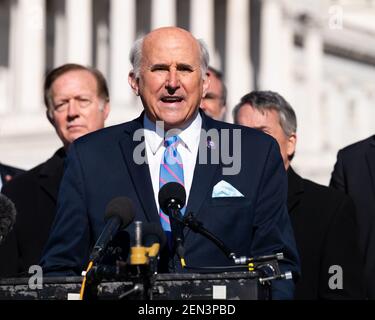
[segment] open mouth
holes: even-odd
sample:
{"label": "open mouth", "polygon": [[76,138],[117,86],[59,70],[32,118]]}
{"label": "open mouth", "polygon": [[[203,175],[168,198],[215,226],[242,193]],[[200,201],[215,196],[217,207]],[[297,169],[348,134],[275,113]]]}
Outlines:
{"label": "open mouth", "polygon": [[165,96],[161,98],[161,101],[164,103],[178,103],[183,101],[184,100],[183,97],[179,96]]}

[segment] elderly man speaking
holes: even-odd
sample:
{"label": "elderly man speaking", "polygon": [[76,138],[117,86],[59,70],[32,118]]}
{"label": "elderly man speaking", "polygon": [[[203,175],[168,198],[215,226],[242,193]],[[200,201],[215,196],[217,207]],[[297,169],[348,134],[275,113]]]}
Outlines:
{"label": "elderly man speaking", "polygon": [[[217,236],[238,256],[259,256],[283,252],[285,259],[279,263],[282,271],[299,272],[299,260],[286,206],[287,188],[287,179],[277,142],[272,137],[252,129],[213,120],[199,111],[200,103],[209,85],[206,75],[209,57],[205,45],[183,29],[172,27],[164,27],[153,31],[135,42],[130,54],[133,69],[129,75],[129,82],[135,94],[140,97],[145,110],[137,119],[88,135],[74,142],[69,151],[66,170],[60,189],[56,220],[42,260],[43,270],[50,274],[72,275],[79,274],[86,269],[91,248],[103,230],[105,208],[110,201],[119,196],[126,196],[133,201],[136,220],[160,224],[168,236],[171,231],[169,218],[158,205],[159,190],[166,182],[178,182],[185,188],[187,197],[186,205],[180,212],[193,214],[209,231]],[[184,257],[187,264],[195,267],[230,266],[234,264],[214,244],[199,234],[185,230]],[[159,272],[186,272],[171,246],[164,246],[168,254],[161,255]],[[274,281],[272,291],[274,299],[293,299],[294,284],[293,280]],[[127,229],[132,232],[132,225]]]}

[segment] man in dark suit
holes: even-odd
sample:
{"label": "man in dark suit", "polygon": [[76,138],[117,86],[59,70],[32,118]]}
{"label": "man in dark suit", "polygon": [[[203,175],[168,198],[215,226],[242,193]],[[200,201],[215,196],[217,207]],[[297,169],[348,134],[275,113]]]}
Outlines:
{"label": "man in dark suit", "polygon": [[4,184],[8,182],[15,176],[23,172],[24,172],[24,170],[13,167],[0,163],[0,191]]}
{"label": "man in dark suit", "polygon": [[15,227],[0,250],[0,276],[7,276],[22,275],[29,270],[29,266],[38,264],[52,224],[55,216],[57,198],[59,187],[63,174],[63,169],[66,152],[70,145],[75,139],[88,133],[104,127],[104,122],[109,112],[109,98],[107,84],[103,76],[98,70],[75,64],[66,64],[51,71],[45,79],[44,94],[47,116],[57,133],[64,146],[58,150],[50,159],[14,179],[3,188],[3,193],[15,203],[17,210],[17,215]]}
{"label": "man in dark suit", "polygon": [[359,242],[361,251],[364,257],[367,297],[370,299],[375,299],[375,208],[375,135],[353,144],[339,151],[337,156],[337,160],[331,177],[330,186],[346,193],[353,199],[356,207],[357,216],[356,216],[359,229]]}
{"label": "man in dark suit", "polygon": [[358,245],[354,205],[352,200],[344,194],[300,177],[290,166],[295,150],[297,137],[296,133],[297,123],[294,111],[288,102],[277,93],[269,91],[254,91],[242,97],[240,102],[235,108],[233,114],[236,123],[259,129],[273,136],[279,143],[281,152],[288,175],[288,208],[294,230],[297,245],[301,259],[301,268],[302,276],[296,286],[296,299],[364,299],[364,285],[361,277],[363,266]]}
{"label": "man in dark suit", "polygon": [[[187,196],[186,212],[191,212],[213,233],[224,241],[237,255],[254,256],[283,252],[286,260],[280,262],[281,270],[298,273],[298,258],[292,231],[286,207],[286,176],[276,141],[272,138],[257,131],[216,121],[199,112],[199,105],[209,85],[206,77],[208,54],[206,47],[185,30],[173,27],[156,29],[136,42],[133,47],[130,56],[133,68],[129,75],[129,82],[134,92],[140,96],[145,110],[138,119],[91,134],[72,143],[67,159],[67,165],[60,189],[56,219],[41,264],[46,274],[78,275],[87,268],[90,250],[104,228],[104,212],[107,204],[115,197],[126,196],[132,200],[135,208],[135,219],[145,222],[166,223],[164,231],[168,234],[169,219],[159,207],[157,198],[163,173],[169,172],[171,177],[178,178],[176,173],[170,169],[164,159],[169,154],[181,158],[182,177]],[[234,264],[215,245],[202,236],[185,230],[185,258],[187,265],[195,267],[226,266]],[[293,280],[280,280],[273,283],[273,298],[288,299],[293,298]],[[168,264],[170,272],[184,272],[174,252],[170,252],[171,258]],[[220,159],[211,158],[211,153],[220,155]],[[128,229],[130,234],[134,229],[134,223]],[[169,144],[171,137],[174,144]]]}

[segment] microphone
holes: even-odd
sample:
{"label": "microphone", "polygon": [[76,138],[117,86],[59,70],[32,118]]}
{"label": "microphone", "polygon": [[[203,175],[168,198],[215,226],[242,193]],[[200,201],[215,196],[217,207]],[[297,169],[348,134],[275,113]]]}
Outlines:
{"label": "microphone", "polygon": [[180,184],[176,182],[169,182],[162,187],[159,192],[158,197],[159,205],[163,212],[169,216],[170,220],[173,241],[177,254],[181,260],[182,266],[185,267],[184,254],[184,240],[183,229],[184,225],[182,221],[182,215],[180,211],[185,205],[186,199],[186,193],[184,187]]}
{"label": "microphone", "polygon": [[156,258],[159,252],[164,246],[166,242],[166,236],[164,232],[158,224],[152,223],[147,223],[145,224],[140,221],[135,221],[135,245],[131,248],[131,252],[130,261],[131,265],[142,265],[149,264],[150,260]]}
{"label": "microphone", "polygon": [[13,227],[16,219],[16,209],[14,203],[8,198],[4,195],[0,193],[0,244],[1,244]]}
{"label": "microphone", "polygon": [[90,261],[97,262],[103,255],[108,244],[113,238],[119,230],[125,228],[134,220],[135,214],[133,206],[131,199],[124,197],[118,197],[111,200],[107,206],[104,219],[106,224],[101,234],[96,243],[90,256]]}
{"label": "microphone", "polygon": [[150,258],[156,257],[158,254],[164,247],[167,241],[166,236],[160,225],[154,223],[143,224],[143,229],[142,240],[143,244],[146,248],[150,248],[148,254]]}

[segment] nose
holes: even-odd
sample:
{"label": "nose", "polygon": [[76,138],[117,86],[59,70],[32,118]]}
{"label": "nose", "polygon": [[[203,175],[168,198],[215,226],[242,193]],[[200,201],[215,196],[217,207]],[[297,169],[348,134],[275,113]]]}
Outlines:
{"label": "nose", "polygon": [[75,99],[71,99],[70,98],[68,107],[68,111],[67,115],[69,119],[73,119],[79,116],[79,105],[77,100]]}
{"label": "nose", "polygon": [[179,78],[178,73],[176,69],[171,69],[168,74],[168,77],[166,83],[166,89],[167,89],[169,94],[174,94],[175,92],[180,86]]}

